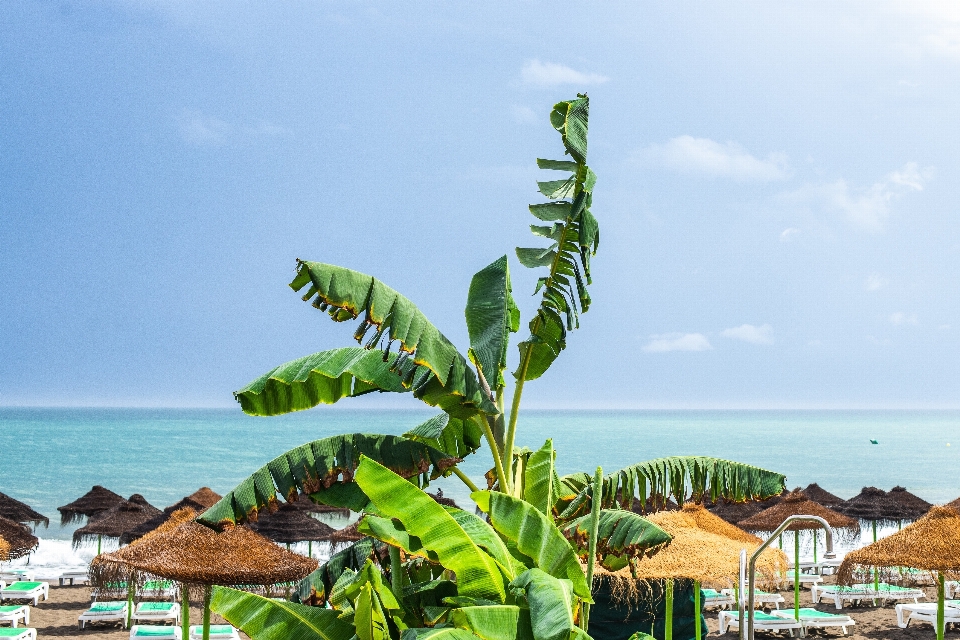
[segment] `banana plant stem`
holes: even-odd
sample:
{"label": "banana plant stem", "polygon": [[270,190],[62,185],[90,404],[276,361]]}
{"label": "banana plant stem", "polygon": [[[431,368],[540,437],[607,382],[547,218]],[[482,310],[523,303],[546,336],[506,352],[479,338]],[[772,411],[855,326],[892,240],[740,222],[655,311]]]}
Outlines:
{"label": "banana plant stem", "polygon": [[391,589],[398,600],[402,602],[403,596],[403,583],[402,564],[399,547],[389,546],[391,577]]}
{"label": "banana plant stem", "polygon": [[[601,500],[597,497],[602,495],[602,489],[603,475],[602,468],[598,466],[594,480],[591,507],[590,534],[588,545],[588,555],[586,571],[587,584],[592,593],[594,567],[596,560],[597,539],[598,535]],[[583,615],[581,621],[581,627],[584,632],[588,631],[590,612],[590,604],[584,602],[583,609]]]}
{"label": "banana plant stem", "polygon": [[453,473],[473,492],[480,491],[476,484],[471,481],[469,477],[465,474],[457,467],[453,467]]}
{"label": "banana plant stem", "polygon": [[475,416],[474,419],[480,424],[491,451],[494,460],[495,468],[500,487],[501,492],[510,494],[510,487],[504,469],[502,460],[498,450],[494,435],[486,419],[482,416]]}

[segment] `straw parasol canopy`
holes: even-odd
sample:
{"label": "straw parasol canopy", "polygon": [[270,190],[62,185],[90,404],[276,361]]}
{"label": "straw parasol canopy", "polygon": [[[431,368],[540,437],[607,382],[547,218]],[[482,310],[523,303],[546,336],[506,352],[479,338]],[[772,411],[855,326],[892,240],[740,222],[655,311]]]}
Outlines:
{"label": "straw parasol canopy", "polygon": [[66,505],[56,508],[61,514],[61,525],[82,521],[84,517],[90,517],[107,510],[123,501],[123,497],[99,485],[95,485],[91,490],[76,500]]}
{"label": "straw parasol canopy", "polygon": [[837,505],[844,503],[843,499],[825,490],[816,483],[810,483],[803,491],[806,496],[811,500],[829,508],[833,508]]}
{"label": "straw parasol canopy", "polygon": [[208,487],[202,487],[189,496],[188,496],[183,500],[189,500],[200,505],[203,510],[212,506],[217,502],[222,499],[222,496],[213,491]]}
{"label": "straw parasol canopy", "polygon": [[847,554],[838,571],[837,583],[852,584],[854,576],[860,568],[905,567],[931,571],[960,572],[960,513],[949,507],[935,506],[924,516],[901,530],[860,549]]}
{"label": "straw parasol canopy", "polygon": [[0,556],[0,560],[10,560],[26,556],[38,546],[39,542],[38,538],[33,535],[28,527],[22,524],[0,516],[0,538],[2,538],[8,548],[6,552],[6,557]]}
{"label": "straw parasol canopy", "polygon": [[709,532],[724,536],[733,540],[755,547],[762,543],[761,539],[726,521],[710,512],[701,504],[689,502],[683,505],[682,512],[690,518],[695,524],[699,528]]}
{"label": "straw parasol canopy", "polygon": [[0,492],[0,516],[21,523],[32,523],[38,526],[42,523],[45,527],[49,525],[49,518],[36,511],[26,504]]}
{"label": "straw parasol canopy", "polygon": [[312,501],[307,494],[299,494],[297,500],[291,503],[297,508],[304,512],[314,513],[335,514],[340,516],[347,517],[351,514],[350,509],[345,507],[337,507],[324,504],[319,504]]}
{"label": "straw parasol canopy", "polygon": [[[809,499],[802,490],[798,488],[788,494],[777,504],[755,515],[740,522],[738,526],[748,531],[756,531],[771,532],[777,529],[789,516],[798,515],[805,515],[818,516],[826,520],[830,527],[842,533],[852,536],[859,532],[859,525],[857,521],[819,504]],[[819,529],[821,525],[808,521],[799,521],[790,525],[786,530],[795,531],[814,529]]]}
{"label": "straw parasol canopy", "polygon": [[10,544],[4,539],[0,536],[0,561],[4,561],[8,559],[11,548]]}
{"label": "straw parasol canopy", "polygon": [[914,513],[881,489],[874,487],[864,487],[861,493],[837,507],[838,511],[850,517],[881,524],[895,524],[900,521],[916,519],[910,515]]}
{"label": "straw parasol canopy", "polygon": [[[598,575],[610,576],[616,582],[652,581],[666,579],[686,579],[699,581],[702,585],[717,588],[729,587],[736,582],[739,571],[740,550],[745,549],[751,554],[761,542],[755,538],[750,542],[732,538],[710,530],[710,527],[720,527],[715,520],[709,520],[693,509],[678,511],[661,511],[645,517],[671,535],[673,539],[667,546],[653,555],[616,572],[610,572],[599,566],[595,569]],[[776,585],[780,575],[786,571],[787,559],[779,549],[767,548],[758,559],[757,570],[762,582]],[[629,593],[631,589],[621,584],[620,588]],[[698,525],[698,521],[704,522],[706,529]],[[745,532],[734,534],[742,538]]]}
{"label": "straw parasol canopy", "polygon": [[276,512],[269,513],[262,510],[257,520],[249,524],[250,528],[262,535],[278,543],[289,543],[326,540],[337,531],[332,527],[308,515],[302,510],[290,503],[283,503]]}
{"label": "straw parasol canopy", "polygon": [[743,502],[735,502],[724,500],[705,503],[705,506],[715,515],[732,524],[737,523],[759,513],[765,509],[776,504],[781,500],[780,496],[774,496],[765,500],[750,500]]}
{"label": "straw parasol canopy", "polygon": [[348,545],[353,542],[360,540],[364,537],[358,530],[359,521],[341,529],[334,531],[328,538],[334,548]]}
{"label": "straw parasol canopy", "polygon": [[91,519],[86,525],[76,530],[73,535],[73,546],[78,546],[88,539],[99,539],[103,537],[119,539],[125,533],[133,529],[161,513],[158,509],[149,504],[140,494],[133,494],[129,500],[124,500],[100,515]]}
{"label": "straw parasol canopy", "polygon": [[142,573],[190,584],[234,586],[245,585],[269,585],[300,580],[317,568],[317,561],[286,550],[247,528],[242,526],[227,527],[220,533],[193,521],[194,511],[187,509],[175,513],[176,518],[128,546],[114,552],[98,555],[91,563],[91,578],[96,585],[134,578]]}
{"label": "straw parasol canopy", "polygon": [[918,519],[928,512],[933,505],[919,497],[911,493],[901,486],[896,486],[887,494],[911,513],[911,517],[908,519],[914,520]]}
{"label": "straw parasol canopy", "polygon": [[446,506],[457,508],[459,508],[455,501],[450,498],[444,497],[442,490],[438,488],[436,493],[434,494],[427,493],[427,495],[434,499],[437,503]]}

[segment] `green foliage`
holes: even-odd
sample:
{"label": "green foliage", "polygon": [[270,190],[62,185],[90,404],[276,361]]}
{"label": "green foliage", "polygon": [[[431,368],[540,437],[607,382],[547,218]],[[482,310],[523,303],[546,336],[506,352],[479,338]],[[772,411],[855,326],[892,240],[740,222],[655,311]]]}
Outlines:
{"label": "green foliage", "polygon": [[467,630],[485,640],[534,640],[535,636],[531,630],[530,611],[513,605],[486,605],[484,606],[472,606],[455,609],[450,613],[450,623],[457,628]]}
{"label": "green foliage", "polygon": [[406,629],[401,636],[401,640],[478,640],[479,637],[468,631],[456,628],[449,627],[447,628],[414,628]]}
{"label": "green foliage", "polygon": [[[599,523],[597,541],[597,553],[601,558],[609,555],[620,558],[627,556],[633,558],[652,555],[669,543],[672,538],[669,534],[651,522],[630,511],[620,510],[601,510],[599,514]],[[563,527],[564,535],[582,550],[587,548],[591,515],[587,514],[570,522]]]}
{"label": "green foliage", "polygon": [[538,378],[545,372],[566,346],[567,332],[579,327],[579,315],[588,311],[591,300],[586,286],[592,282],[590,271],[590,254],[595,254],[599,243],[599,226],[590,209],[596,176],[586,164],[589,100],[584,94],[575,100],[558,103],[551,114],[551,123],[562,135],[567,152],[576,162],[537,159],[540,169],[570,172],[565,179],[538,182],[539,191],[552,202],[530,205],[530,213],[540,220],[555,223],[549,226],[534,225],[530,228],[534,235],[552,240],[552,244],[544,248],[516,248],[520,263],[529,268],[549,268],[547,275],[539,278],[534,294],[543,290],[541,303],[536,315],[529,323],[530,337],[519,344],[521,363],[515,375],[520,382]]}
{"label": "green foliage", "polygon": [[556,453],[553,448],[552,440],[548,439],[541,449],[531,455],[526,463],[524,473],[523,499],[535,507],[553,521],[553,508],[555,501],[554,483],[556,476],[554,465]]}
{"label": "green foliage", "polygon": [[247,478],[199,517],[198,521],[213,527],[225,522],[242,522],[265,507],[275,506],[278,493],[290,502],[300,493],[307,493],[316,502],[362,510],[368,501],[352,479],[362,455],[378,460],[405,478],[414,478],[422,487],[455,464],[459,459],[419,442],[401,437],[355,433],[324,438],[295,448],[279,456]]}
{"label": "green foliage", "polygon": [[290,640],[294,639],[329,640],[351,640],[355,634],[354,625],[340,618],[337,611],[277,601],[250,593],[224,587],[213,586],[210,609],[225,618],[228,622],[256,640]]}
{"label": "green foliage", "polygon": [[515,543],[519,552],[533,560],[536,566],[554,577],[569,580],[573,586],[574,593],[585,601],[592,601],[584,573],[574,550],[547,516],[528,503],[503,493],[487,491],[480,491],[470,495],[481,510],[488,514],[491,524],[496,531]]}
{"label": "green foliage", "polygon": [[440,563],[457,575],[458,591],[460,595],[487,598],[502,603],[505,599],[505,590],[502,577],[493,559],[475,544],[452,516],[441,506],[423,492],[388,469],[369,458],[363,458],[356,472],[356,482],[382,515],[400,520],[406,531],[419,539],[424,548],[436,554]]}
{"label": "green foliage", "polygon": [[504,387],[502,371],[506,366],[507,350],[509,343],[509,333],[519,331],[520,312],[513,298],[507,256],[503,256],[474,275],[470,285],[465,315],[471,346],[471,359],[476,363],[493,390]]}
{"label": "green foliage", "polygon": [[482,433],[474,420],[464,420],[457,418],[451,418],[447,413],[440,413],[402,435],[406,438],[420,442],[455,457],[463,458],[480,448],[482,441]]}
{"label": "green foliage", "polygon": [[348,614],[352,612],[357,636],[362,640],[387,640],[407,626],[402,619],[402,609],[394,595],[384,583],[380,571],[368,560],[359,572],[345,572],[335,585],[330,599],[332,603],[339,603],[338,608]]}
{"label": "green foliage", "polygon": [[376,558],[377,547],[382,547],[381,543],[368,538],[364,538],[335,553],[301,582],[298,597],[301,602],[316,605],[321,605],[327,601],[335,583],[346,570],[358,571],[369,559]]}
{"label": "green foliage", "polygon": [[574,586],[569,580],[559,579],[537,568],[532,568],[522,574],[509,585],[515,595],[524,597],[528,605],[533,635],[538,640],[562,640],[588,638],[590,637],[575,625],[575,615],[576,601],[574,597]]}

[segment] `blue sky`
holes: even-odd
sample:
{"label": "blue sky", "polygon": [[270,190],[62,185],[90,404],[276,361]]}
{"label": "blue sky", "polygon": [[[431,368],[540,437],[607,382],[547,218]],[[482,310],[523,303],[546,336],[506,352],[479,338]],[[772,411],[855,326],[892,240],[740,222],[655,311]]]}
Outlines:
{"label": "blue sky", "polygon": [[[233,406],[231,392],[282,361],[349,343],[352,327],[332,325],[287,289],[297,258],[332,262],[376,275],[414,300],[440,329],[466,350],[463,308],[471,274],[508,252],[525,323],[535,306],[535,275],[515,262],[513,246],[534,246],[526,204],[537,201],[535,157],[560,157],[562,148],[546,117],[553,103],[585,90],[591,97],[590,163],[599,177],[593,209],[602,227],[591,310],[550,373],[524,391],[526,404],[541,407],[960,407],[960,226],[956,203],[960,201],[960,11],[947,2],[908,3],[418,3],[401,9],[387,3],[4,2],[0,9],[0,401],[5,405]],[[357,404],[410,404],[406,398],[373,398]]]}

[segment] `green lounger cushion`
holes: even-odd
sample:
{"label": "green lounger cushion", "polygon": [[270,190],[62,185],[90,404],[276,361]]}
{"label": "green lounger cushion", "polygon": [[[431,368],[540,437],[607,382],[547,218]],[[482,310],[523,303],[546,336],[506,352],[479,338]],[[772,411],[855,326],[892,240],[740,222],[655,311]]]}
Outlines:
{"label": "green lounger cushion", "polygon": [[35,589],[42,586],[43,582],[35,582],[19,581],[10,584],[2,590],[5,591],[27,591]]}
{"label": "green lounger cushion", "polygon": [[11,613],[23,609],[25,605],[0,605],[0,614],[7,613]]}
{"label": "green lounger cushion", "polygon": [[0,627],[0,637],[17,637],[25,633],[28,630],[25,628],[20,628]]}
{"label": "green lounger cushion", "polygon": [[144,583],[143,588],[145,590],[154,590],[167,589],[172,587],[173,585],[172,581],[162,581],[152,580]]}
{"label": "green lounger cushion", "polygon": [[[802,608],[799,610],[801,618],[805,618],[812,619],[816,618],[821,619],[833,619],[842,618],[849,619],[849,616],[842,614],[836,614],[825,612],[810,608]],[[789,614],[789,610],[784,610]]]}
{"label": "green lounger cushion", "polygon": [[[229,635],[233,633],[235,629],[230,625],[210,625],[210,635]],[[191,626],[190,633],[195,634],[201,634],[203,629],[202,625]]]}
{"label": "green lounger cushion", "polygon": [[139,611],[171,611],[176,605],[174,603],[164,602],[144,602],[139,605]]}
{"label": "green lounger cushion", "polygon": [[705,597],[717,597],[721,595],[719,592],[713,589],[701,589],[701,591]]}
{"label": "green lounger cushion", "polygon": [[90,613],[116,612],[126,608],[126,602],[100,602],[92,605],[88,611]]}
{"label": "green lounger cushion", "polygon": [[138,627],[136,632],[135,637],[175,637],[174,627]]}
{"label": "green lounger cushion", "polygon": [[754,621],[775,622],[789,622],[794,621],[788,619],[779,617],[774,615],[765,613],[760,611],[754,611]]}

